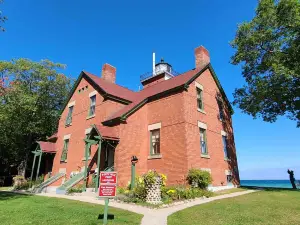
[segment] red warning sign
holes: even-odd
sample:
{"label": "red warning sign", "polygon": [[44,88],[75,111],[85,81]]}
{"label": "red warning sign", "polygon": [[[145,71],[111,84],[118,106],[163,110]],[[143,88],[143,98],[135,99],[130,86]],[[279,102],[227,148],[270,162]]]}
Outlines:
{"label": "red warning sign", "polygon": [[116,185],[101,185],[99,189],[99,197],[115,197],[116,195]]}
{"label": "red warning sign", "polygon": [[116,184],[117,182],[117,172],[100,172],[100,184]]}

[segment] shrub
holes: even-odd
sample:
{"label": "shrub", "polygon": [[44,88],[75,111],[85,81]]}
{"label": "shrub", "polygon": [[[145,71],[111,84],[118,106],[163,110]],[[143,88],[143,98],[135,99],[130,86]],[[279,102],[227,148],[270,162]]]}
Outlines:
{"label": "shrub", "polygon": [[212,179],[210,173],[207,171],[200,170],[200,169],[193,168],[189,170],[187,178],[188,183],[193,187],[197,187],[201,189],[206,189],[208,186],[212,181]]}
{"label": "shrub", "polygon": [[69,189],[68,189],[67,193],[69,194],[74,193],[82,193],[83,185],[84,184],[78,184],[73,187]]}
{"label": "shrub", "polygon": [[29,187],[30,183],[22,176],[18,176],[20,175],[16,176],[13,179],[13,190],[27,190],[30,186]]}
{"label": "shrub", "polygon": [[126,190],[124,189],[126,188],[121,187],[117,187],[117,193],[120,194],[124,194]]}

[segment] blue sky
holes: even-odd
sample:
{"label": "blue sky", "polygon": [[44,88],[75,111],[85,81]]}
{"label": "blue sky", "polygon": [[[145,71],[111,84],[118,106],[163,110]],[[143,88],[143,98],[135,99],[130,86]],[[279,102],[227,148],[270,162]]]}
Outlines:
{"label": "blue sky", "polygon": [[[194,48],[202,44],[210,51],[211,61],[229,99],[233,100],[232,94],[235,88],[239,87],[244,83],[239,66],[234,66],[229,63],[233,50],[228,43],[234,38],[238,23],[253,18],[257,0],[242,1],[238,0],[225,1],[221,0],[208,1],[202,0],[170,1],[155,0],[149,1],[134,1],[112,0],[108,1],[90,0],[54,0],[50,1],[30,0],[5,0],[0,8],[9,19],[5,24],[6,32],[0,34],[0,60],[8,60],[21,57],[34,60],[47,59],[67,65],[66,74],[75,78],[84,70],[100,75],[102,64],[109,63],[117,67],[117,83],[134,90],[138,90],[140,75],[151,70],[152,58],[152,51],[156,51],[157,61],[161,56],[179,72],[183,72],[194,67]],[[296,123],[283,118],[272,124],[264,122],[260,119],[254,120],[249,116],[241,113],[239,109],[235,108],[235,113],[233,117],[236,143],[241,179],[288,179],[286,168],[294,168],[296,178],[300,179],[300,129],[296,129]]]}

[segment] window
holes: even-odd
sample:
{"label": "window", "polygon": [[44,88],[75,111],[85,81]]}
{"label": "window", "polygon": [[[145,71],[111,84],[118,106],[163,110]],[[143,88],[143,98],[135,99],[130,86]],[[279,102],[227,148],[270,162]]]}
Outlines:
{"label": "window", "polygon": [[203,110],[204,109],[203,102],[203,95],[202,97],[203,93],[202,93],[203,91],[199,88],[198,87],[196,88],[197,94],[197,106],[199,110]]}
{"label": "window", "polygon": [[219,111],[219,119],[222,120],[224,119],[223,102],[221,100],[217,100]]}
{"label": "window", "polygon": [[67,160],[68,149],[69,143],[69,139],[65,139],[64,141],[64,145],[61,157],[61,161],[60,159],[61,162],[66,162]]}
{"label": "window", "polygon": [[95,115],[95,111],[96,99],[96,95],[94,95],[90,97],[91,102],[89,112],[89,116],[94,116]]}
{"label": "window", "polygon": [[160,129],[155,129],[157,130],[151,130],[150,133],[150,155],[159,155],[160,153]]}
{"label": "window", "polygon": [[64,124],[69,125],[72,123],[72,115],[74,106],[70,106],[69,109],[69,111],[66,119],[66,123]]}
{"label": "window", "polygon": [[228,184],[232,183],[233,179],[232,175],[226,175],[227,179],[227,184]]}
{"label": "window", "polygon": [[201,128],[200,129],[200,140],[201,150],[201,154],[208,154],[207,147],[206,132],[206,130]]}
{"label": "window", "polygon": [[228,151],[227,140],[226,136],[223,136],[222,134],[223,148],[224,152],[224,156],[227,160],[229,158]]}

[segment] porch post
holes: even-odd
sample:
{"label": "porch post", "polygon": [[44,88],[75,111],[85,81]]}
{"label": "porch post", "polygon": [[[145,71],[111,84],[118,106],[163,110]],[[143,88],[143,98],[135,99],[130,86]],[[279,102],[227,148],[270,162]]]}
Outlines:
{"label": "porch post", "polygon": [[96,184],[95,191],[98,191],[99,186],[100,170],[100,161],[101,153],[102,139],[100,138],[98,146],[98,150],[97,163],[97,173]]}
{"label": "porch post", "polygon": [[88,162],[88,151],[91,146],[91,143],[90,142],[86,142],[85,149],[85,162],[84,177],[83,192],[87,191],[86,190],[87,184],[86,185],[87,179],[87,168],[88,164],[87,166]]}
{"label": "porch post", "polygon": [[31,179],[32,181],[33,175],[35,164],[36,158],[37,154],[36,156],[37,152],[36,151],[32,153],[34,153],[34,158],[32,168],[30,181]]}
{"label": "porch post", "polygon": [[40,168],[41,159],[42,155],[42,151],[40,151],[39,159],[38,166],[36,174],[36,180],[37,180]]}

